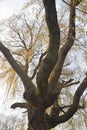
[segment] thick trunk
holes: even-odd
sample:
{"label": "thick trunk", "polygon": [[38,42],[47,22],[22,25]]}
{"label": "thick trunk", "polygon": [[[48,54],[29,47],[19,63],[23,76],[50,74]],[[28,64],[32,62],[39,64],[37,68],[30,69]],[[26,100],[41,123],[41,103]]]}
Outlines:
{"label": "thick trunk", "polygon": [[31,108],[29,108],[28,113],[28,123],[29,121],[27,130],[49,130],[48,127],[46,119],[45,113],[43,109],[44,108],[40,108],[31,106]]}
{"label": "thick trunk", "polygon": [[35,112],[35,114],[32,118],[32,119],[31,121],[28,114],[28,123],[29,121],[28,126],[27,130],[49,130],[47,124],[46,119],[44,114],[39,111],[37,112]]}
{"label": "thick trunk", "polygon": [[29,122],[29,125],[27,130],[49,130],[46,125],[44,120],[40,121],[42,120],[40,118],[39,120],[37,116],[36,119],[31,122]]}

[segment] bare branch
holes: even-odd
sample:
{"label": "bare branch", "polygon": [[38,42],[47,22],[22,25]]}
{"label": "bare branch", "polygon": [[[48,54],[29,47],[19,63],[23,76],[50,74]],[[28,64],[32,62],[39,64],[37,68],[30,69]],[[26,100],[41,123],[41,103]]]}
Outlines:
{"label": "bare branch", "polygon": [[79,81],[77,81],[66,85],[66,87],[67,87],[78,84],[81,82]]}
{"label": "bare branch", "polygon": [[71,78],[67,81],[62,80],[62,83],[66,84],[64,85],[71,83],[74,79]]}
{"label": "bare branch", "polygon": [[32,26],[30,26],[26,18],[24,18],[25,23],[29,30],[31,40],[30,38],[30,45],[32,45],[33,41],[33,29],[35,26],[35,21],[34,21]]}
{"label": "bare branch", "polygon": [[8,61],[12,67],[17,73],[23,82],[25,89],[26,90],[30,91],[28,90],[30,90],[34,92],[35,91],[35,87],[31,80],[29,78],[25,71],[20,67],[17,63],[8,49],[0,42],[0,50]]}
{"label": "bare branch", "polygon": [[62,83],[61,83],[63,88],[67,87],[81,83],[79,82],[81,81],[71,82],[75,80],[74,79],[71,79],[67,81],[62,81]]}
{"label": "bare branch", "polygon": [[61,74],[62,68],[66,57],[74,42],[75,38],[75,18],[76,14],[75,10],[75,6],[70,6],[70,11],[69,24],[69,28],[67,40],[65,44],[60,50],[60,52],[58,56],[58,60],[56,65],[52,72],[51,73],[50,77],[51,77],[49,80],[49,86],[53,88],[55,85],[56,87],[56,85]]}
{"label": "bare branch", "polygon": [[21,36],[19,32],[17,33],[20,39],[26,50],[27,50],[27,48],[26,44],[24,40]]}
{"label": "bare branch", "polygon": [[[71,105],[66,105],[59,108],[63,109],[72,107],[72,103]],[[78,109],[84,109],[84,105],[78,105]]]}
{"label": "bare branch", "polygon": [[58,51],[60,44],[60,31],[57,19],[56,7],[55,6],[55,1],[52,0],[52,2],[51,0],[49,4],[49,0],[43,0],[44,5],[46,14],[46,20],[49,32],[49,37],[50,41],[49,42],[49,46],[46,57],[44,59],[39,70],[37,74],[36,81],[37,79],[37,86],[39,87],[40,91],[40,92],[44,93],[44,89],[46,92],[48,88],[48,79],[51,72],[56,63],[58,56]]}
{"label": "bare branch", "polygon": [[15,103],[11,105],[11,108],[14,109],[18,107],[21,108],[28,108],[28,107],[27,103]]}
{"label": "bare branch", "polygon": [[79,102],[81,97],[83,93],[87,87],[87,77],[86,77],[81,84],[77,89],[74,95],[73,102],[73,104],[68,107],[70,107],[67,112],[62,115],[58,116],[60,115],[55,114],[55,116],[50,116],[49,119],[51,123],[50,129],[51,128],[52,128],[61,123],[63,123],[70,119],[75,113],[79,107]]}
{"label": "bare branch", "polygon": [[[76,3],[74,0],[75,5],[77,6],[84,0],[79,1],[81,0],[76,0]],[[78,10],[83,13],[87,14],[87,12],[84,11],[76,7],[74,8],[77,10]],[[71,6],[73,5],[69,3],[64,0],[62,0],[63,2],[69,6]]]}
{"label": "bare branch", "polygon": [[39,69],[40,65],[41,65],[42,59],[46,54],[46,52],[42,53],[42,55],[40,57],[39,62],[35,69],[34,68],[34,72],[33,74],[30,78],[32,81],[33,79],[34,78],[36,74],[38,69]]}
{"label": "bare branch", "polygon": [[[21,32],[23,36],[23,39],[18,29],[13,27],[13,26],[9,24],[9,26],[12,30],[14,33],[15,31],[15,33],[18,37],[19,38],[21,43],[22,43],[24,48],[27,50],[27,48],[26,44],[24,40],[24,38],[23,29]],[[16,41],[17,43],[16,39],[12,38]]]}

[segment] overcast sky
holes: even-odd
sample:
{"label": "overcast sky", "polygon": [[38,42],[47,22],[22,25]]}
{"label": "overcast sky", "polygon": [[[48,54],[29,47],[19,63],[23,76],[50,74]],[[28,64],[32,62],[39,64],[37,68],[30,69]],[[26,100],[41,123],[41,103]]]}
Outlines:
{"label": "overcast sky", "polygon": [[23,5],[25,1],[26,0],[0,0],[0,20],[5,19],[3,18],[7,18],[13,14],[18,12],[21,8]]}

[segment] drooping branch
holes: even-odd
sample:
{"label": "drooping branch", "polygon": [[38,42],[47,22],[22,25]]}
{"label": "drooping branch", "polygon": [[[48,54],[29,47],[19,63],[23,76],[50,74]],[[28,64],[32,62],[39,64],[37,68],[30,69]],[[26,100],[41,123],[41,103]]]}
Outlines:
{"label": "drooping branch", "polygon": [[62,115],[59,116],[56,112],[55,115],[55,116],[50,115],[48,119],[50,123],[49,126],[51,128],[52,128],[61,123],[63,123],[70,119],[75,113],[79,107],[79,102],[81,97],[83,93],[87,87],[87,77],[86,77],[81,84],[77,89],[74,95],[73,102],[73,103],[70,107],[67,112]]}
{"label": "drooping branch", "polygon": [[27,103],[15,103],[11,105],[11,108],[14,109],[18,107],[21,108],[28,108],[28,107]]}
{"label": "drooping branch", "polygon": [[58,60],[55,67],[51,73],[49,81],[49,87],[50,85],[52,89],[55,85],[56,87],[56,85],[61,74],[62,68],[66,57],[74,42],[75,38],[75,15],[76,17],[75,6],[73,4],[73,0],[71,2],[72,6],[70,6],[70,10],[69,25],[69,29],[66,43],[65,44],[60,50],[58,57]]}
{"label": "drooping branch", "polygon": [[57,15],[55,3],[55,0],[43,0],[44,6],[45,7],[46,21],[49,33],[49,45],[46,57],[45,57],[41,66],[37,74],[37,85],[41,92],[44,93],[44,90],[46,90],[48,85],[48,80],[49,76],[57,61],[58,53],[58,51],[60,43],[60,31],[57,19]]}
{"label": "drooping branch", "polygon": [[22,69],[13,57],[9,50],[1,43],[3,42],[0,42],[0,50],[3,54],[9,63],[12,67],[17,73],[23,82],[24,86],[26,91],[30,91],[35,92],[35,87],[31,80],[29,78],[25,71]]}

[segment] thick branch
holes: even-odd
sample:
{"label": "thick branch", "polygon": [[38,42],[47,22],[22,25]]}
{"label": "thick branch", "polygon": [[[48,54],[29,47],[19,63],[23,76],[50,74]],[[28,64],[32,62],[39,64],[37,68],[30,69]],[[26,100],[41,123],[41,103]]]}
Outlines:
{"label": "thick branch", "polygon": [[35,91],[35,87],[31,80],[30,80],[28,76],[25,72],[17,63],[8,49],[0,42],[0,50],[3,54],[9,63],[12,67],[17,73],[23,82],[24,86],[26,91],[30,91],[34,92]]}
{"label": "thick branch", "polygon": [[44,90],[46,90],[48,85],[48,79],[51,72],[57,61],[58,53],[58,51],[60,43],[60,32],[58,23],[57,18],[56,8],[55,4],[55,0],[43,0],[44,5],[45,9],[46,16],[46,20],[49,32],[49,46],[47,54],[43,61],[43,62],[38,72],[37,76],[36,80],[37,78],[37,85],[41,92],[44,93]]}
{"label": "thick branch", "polygon": [[72,5],[70,8],[70,12],[69,25],[69,29],[68,34],[67,41],[63,47],[62,47],[58,56],[58,60],[57,63],[50,76],[49,83],[49,87],[50,85],[52,89],[55,85],[56,87],[56,85],[61,74],[62,68],[66,57],[74,42],[75,36],[75,17],[76,15],[75,10],[75,6]]}
{"label": "thick branch", "polygon": [[11,105],[11,108],[14,109],[18,107],[21,108],[28,108],[28,107],[27,103],[15,103]]}
{"label": "thick branch", "polygon": [[73,104],[72,104],[67,112],[60,116],[59,115],[55,113],[55,116],[51,116],[51,114],[49,118],[50,124],[50,128],[54,127],[59,124],[62,123],[63,123],[70,119],[75,113],[79,107],[79,104],[80,98],[87,87],[87,77],[86,77],[81,84],[77,89],[74,96],[73,100]]}

